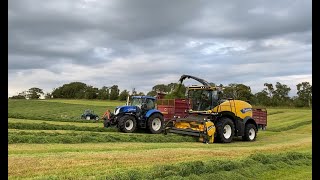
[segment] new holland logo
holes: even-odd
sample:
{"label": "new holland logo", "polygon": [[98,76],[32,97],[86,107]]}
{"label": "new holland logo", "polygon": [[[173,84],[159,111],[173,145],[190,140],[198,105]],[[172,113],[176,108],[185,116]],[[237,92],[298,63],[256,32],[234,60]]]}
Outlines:
{"label": "new holland logo", "polygon": [[252,108],[244,108],[240,110],[242,113],[245,113],[249,111],[252,111]]}

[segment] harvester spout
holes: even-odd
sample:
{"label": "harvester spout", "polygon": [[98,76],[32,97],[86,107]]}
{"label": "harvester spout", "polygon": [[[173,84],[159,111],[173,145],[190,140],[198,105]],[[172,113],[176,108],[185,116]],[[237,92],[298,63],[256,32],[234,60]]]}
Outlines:
{"label": "harvester spout", "polygon": [[182,84],[182,83],[185,79],[189,79],[190,78],[195,80],[201,83],[205,86],[210,87],[210,84],[206,81],[200,78],[194,76],[188,75],[182,75],[179,80],[180,84]]}

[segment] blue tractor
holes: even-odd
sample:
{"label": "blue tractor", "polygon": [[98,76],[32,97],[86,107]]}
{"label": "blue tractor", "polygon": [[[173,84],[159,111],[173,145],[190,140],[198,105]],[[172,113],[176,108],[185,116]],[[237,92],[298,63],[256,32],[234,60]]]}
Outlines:
{"label": "blue tractor", "polygon": [[159,110],[155,109],[156,98],[149,96],[132,96],[129,102],[127,102],[127,105],[115,107],[114,112],[109,111],[108,115],[103,117],[104,121],[104,127],[116,126],[120,132],[130,133],[135,132],[138,128],[144,129],[148,129],[149,132],[155,134],[161,133],[164,127],[164,121],[163,114]]}

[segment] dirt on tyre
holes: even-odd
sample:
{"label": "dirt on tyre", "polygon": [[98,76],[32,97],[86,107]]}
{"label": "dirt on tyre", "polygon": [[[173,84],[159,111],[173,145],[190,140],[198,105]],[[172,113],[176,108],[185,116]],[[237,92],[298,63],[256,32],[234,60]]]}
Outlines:
{"label": "dirt on tyre", "polygon": [[137,123],[135,117],[129,115],[125,115],[123,116],[119,119],[118,126],[118,130],[122,132],[129,133],[135,132],[137,128]]}
{"label": "dirt on tyre", "polygon": [[153,134],[158,134],[162,132],[163,130],[164,124],[164,120],[162,115],[157,113],[158,114],[153,114],[153,115],[149,117],[148,122],[148,127],[149,131]]}
{"label": "dirt on tyre", "polygon": [[243,137],[242,135],[242,139],[245,141],[255,141],[257,134],[257,129],[255,125],[251,123],[247,124],[246,123],[244,135]]}
{"label": "dirt on tyre", "polygon": [[233,121],[231,119],[227,118],[221,118],[216,124],[217,142],[224,143],[228,143],[232,142],[234,135],[235,131],[235,127]]}

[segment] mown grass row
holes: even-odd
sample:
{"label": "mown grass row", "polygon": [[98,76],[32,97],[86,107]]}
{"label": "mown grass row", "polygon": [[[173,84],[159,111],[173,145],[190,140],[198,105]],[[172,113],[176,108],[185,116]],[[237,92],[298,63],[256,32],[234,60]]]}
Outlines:
{"label": "mown grass row", "polygon": [[8,126],[8,128],[11,129],[15,129],[34,130],[68,130],[83,131],[102,132],[116,132],[117,130],[116,128],[112,128],[96,127],[79,126],[71,125],[58,125],[46,123],[45,122],[39,123],[19,123],[21,122],[15,123],[10,123],[9,121]]}
{"label": "mown grass row", "polygon": [[305,121],[297,122],[293,124],[287,125],[289,126],[281,127],[274,127],[269,129],[269,131],[277,132],[286,131],[298,128],[302,126],[311,124],[312,122],[312,120],[307,120]]}
{"label": "mown grass row", "polygon": [[38,120],[26,119],[22,119],[8,118],[8,123],[29,123],[34,124],[45,123],[57,125],[71,125],[85,127],[83,126],[92,127],[103,127],[103,122],[97,121],[85,121],[85,123],[83,122],[64,122],[60,121],[42,120]]}
{"label": "mown grass row", "polygon": [[194,137],[188,136],[182,136],[174,134],[162,135],[164,134],[151,134],[143,133],[139,134],[137,133],[133,134],[123,133],[96,133],[92,132],[84,133],[79,133],[75,132],[69,133],[55,133],[37,132],[17,131],[19,132],[12,131],[8,131],[8,144],[19,143],[88,143],[86,142],[94,143],[117,142],[144,142],[151,143],[174,142],[194,142],[198,140]]}
{"label": "mown grass row", "polygon": [[108,175],[104,178],[114,180],[124,180],[131,179],[129,180],[148,179],[191,179],[189,180],[198,179],[258,179],[259,175],[267,171],[278,171],[282,169],[286,170],[286,169],[298,166],[308,166],[310,169],[310,179],[311,177],[311,172],[312,158],[311,154],[294,152],[286,152],[288,153],[274,154],[269,154],[269,155],[260,153],[249,156],[249,157],[239,161],[213,160],[207,162],[199,161],[188,162],[171,165],[164,165],[156,166],[146,171],[131,170],[122,172],[118,172],[112,175]]}

